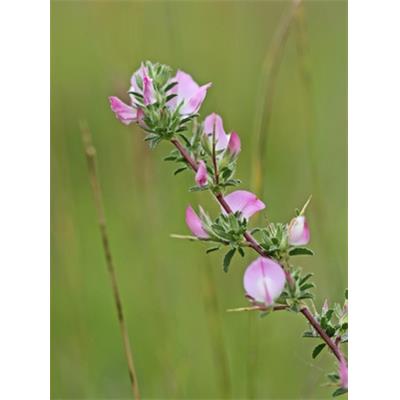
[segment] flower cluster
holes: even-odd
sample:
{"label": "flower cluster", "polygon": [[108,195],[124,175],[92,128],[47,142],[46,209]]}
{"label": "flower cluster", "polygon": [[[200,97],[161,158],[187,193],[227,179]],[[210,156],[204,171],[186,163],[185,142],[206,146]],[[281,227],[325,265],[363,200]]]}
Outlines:
{"label": "flower cluster", "polygon": [[130,98],[130,106],[114,96],[109,97],[111,109],[119,120],[126,125],[136,122],[150,134],[145,138],[153,148],[163,139],[171,139],[177,132],[184,131],[188,122],[196,115],[205,98],[211,83],[200,86],[186,73],[179,70],[173,78],[170,67],[156,63],[145,62],[132,76],[128,93]]}
{"label": "flower cluster", "polygon": [[112,111],[121,122],[128,125],[134,122],[140,125],[147,134],[145,138],[153,148],[162,140],[169,140],[175,147],[164,159],[178,164],[175,174],[191,169],[195,174],[190,191],[202,191],[209,190],[220,204],[220,212],[214,219],[200,206],[198,214],[190,204],[186,209],[185,218],[187,226],[193,235],[188,239],[209,242],[213,245],[207,252],[227,249],[223,262],[224,271],[228,271],[231,261],[236,253],[244,256],[246,250],[250,249],[258,252],[258,257],[249,264],[244,273],[243,282],[245,295],[254,308],[265,313],[275,309],[283,309],[304,314],[310,323],[310,331],[304,336],[322,338],[326,341],[314,349],[313,356],[318,354],[325,345],[329,346],[339,361],[339,371],[335,382],[339,387],[337,394],[347,391],[347,362],[337,346],[339,342],[347,342],[347,317],[337,311],[324,309],[321,314],[311,315],[304,301],[309,301],[314,308],[313,295],[310,291],[315,285],[309,281],[313,274],[303,274],[301,269],[292,264],[292,257],[302,255],[313,255],[313,251],[305,247],[310,241],[310,230],[305,215],[310,198],[288,223],[268,223],[263,226],[250,229],[248,225],[252,217],[266,208],[265,203],[254,194],[245,190],[234,190],[228,193],[229,189],[242,183],[235,177],[236,165],[241,149],[241,141],[237,132],[226,133],[222,117],[214,112],[200,122],[198,112],[212,83],[199,86],[188,73],[178,71],[173,77],[170,67],[157,63],[145,62],[132,76],[129,92],[130,104],[126,104],[116,97],[109,98]]}

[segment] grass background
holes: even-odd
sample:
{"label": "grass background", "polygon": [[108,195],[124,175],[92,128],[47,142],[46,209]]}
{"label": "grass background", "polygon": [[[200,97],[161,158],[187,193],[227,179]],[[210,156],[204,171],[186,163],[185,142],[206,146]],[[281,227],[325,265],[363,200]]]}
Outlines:
{"label": "grass background", "polygon": [[[290,6],[288,1],[52,1],[51,8],[51,179],[52,184],[51,261],[51,394],[54,399],[114,399],[130,397],[129,382],[97,225],[78,125],[79,119],[86,119],[90,125],[97,150],[112,252],[115,260],[143,398],[220,398],[231,394],[233,398],[293,399],[328,398],[332,390],[321,386],[326,373],[332,370],[332,359],[325,350],[317,361],[311,361],[310,352],[316,342],[300,338],[306,323],[301,317],[281,312],[260,320],[256,314],[227,314],[224,309],[246,305],[242,287],[242,275],[246,266],[256,255],[248,253],[245,260],[235,258],[228,275],[222,271],[222,254],[205,255],[203,246],[169,239],[169,233],[188,233],[184,220],[184,210],[188,203],[205,205],[212,213],[218,210],[206,193],[193,195],[185,189],[194,181],[189,173],[173,177],[171,165],[160,160],[171,149],[166,142],[150,153],[139,128],[120,125],[109,108],[107,97],[115,94],[125,100],[131,74],[144,59],[162,62],[191,73],[198,83],[214,82],[201,111],[203,117],[214,110],[223,116],[226,130],[237,130],[243,143],[237,175],[244,181],[243,188],[250,189],[252,173],[255,110],[263,60],[282,16]],[[309,110],[304,83],[300,72],[295,29],[290,32],[277,80],[270,124],[263,134],[268,134],[262,171],[262,193],[267,206],[266,216],[274,221],[287,221],[312,192],[313,200],[308,212],[315,258],[298,258],[305,270],[315,272],[317,305],[327,298],[340,302],[347,283],[347,3],[343,1],[306,1],[304,6],[313,97],[312,116],[313,130],[307,121]],[[224,368],[228,368],[228,384]]]}

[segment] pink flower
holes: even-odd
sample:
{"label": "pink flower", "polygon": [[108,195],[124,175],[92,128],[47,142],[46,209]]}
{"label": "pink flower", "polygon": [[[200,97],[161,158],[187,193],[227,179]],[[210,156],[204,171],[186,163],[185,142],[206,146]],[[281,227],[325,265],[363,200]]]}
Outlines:
{"label": "pink flower", "polygon": [[198,186],[203,187],[207,185],[208,181],[208,175],[206,166],[203,160],[202,159],[199,163],[197,171],[195,176],[195,180]]}
{"label": "pink flower", "polygon": [[180,110],[180,114],[185,115],[193,114],[197,113],[205,98],[207,93],[208,88],[212,85],[208,83],[202,86],[200,86],[194,81],[190,75],[182,71],[178,70],[175,77],[170,82],[176,81],[178,84],[171,89],[171,94],[175,94],[178,95],[169,101],[168,106],[175,108],[183,101],[183,105]]}
{"label": "pink flower", "polygon": [[249,219],[252,215],[261,210],[265,208],[265,204],[260,200],[258,199],[256,195],[250,192],[242,190],[237,190],[225,196],[225,200],[235,214],[239,210],[244,218]]}
{"label": "pink flower", "polygon": [[133,122],[137,122],[140,117],[139,110],[130,106],[126,104],[118,98],[110,95],[109,99],[110,105],[112,110],[120,121],[126,125],[128,125]]}
{"label": "pink flower", "polygon": [[272,305],[274,301],[281,294],[284,288],[286,279],[285,274],[281,266],[276,262],[269,258],[259,257],[248,266],[244,275],[244,288],[248,296],[249,296],[258,302],[266,304],[267,306]]}
{"label": "pink flower", "polygon": [[212,113],[205,118],[204,123],[204,134],[211,136],[215,133],[216,143],[216,150],[224,150],[227,148],[229,141],[229,135],[226,134],[224,130],[222,118],[218,114]]}
{"label": "pink flower", "polygon": [[[154,91],[153,83],[152,79],[148,76],[148,72],[147,68],[142,64],[140,68],[132,75],[131,80],[131,86],[130,91],[132,91],[141,94],[143,97],[143,102],[145,106],[152,104],[156,102]],[[133,104],[137,103],[136,102],[136,98],[131,93],[131,99]],[[140,88],[137,81],[142,81],[142,88]]]}
{"label": "pink flower", "polygon": [[228,146],[228,151],[234,156],[238,155],[241,150],[241,144],[239,136],[236,132],[232,132],[229,139]]}
{"label": "pink flower", "polygon": [[310,238],[310,231],[306,220],[304,216],[299,216],[291,220],[288,229],[288,240],[289,244],[297,246],[300,245],[305,245],[309,242]]}
{"label": "pink flower", "polygon": [[339,370],[340,384],[342,388],[347,389],[348,387],[348,369],[347,364],[343,356],[339,363]]}
{"label": "pink flower", "polygon": [[186,223],[189,228],[194,235],[200,238],[208,238],[209,236],[205,231],[203,228],[202,222],[191,206],[188,206],[186,210],[186,215],[185,217]]}

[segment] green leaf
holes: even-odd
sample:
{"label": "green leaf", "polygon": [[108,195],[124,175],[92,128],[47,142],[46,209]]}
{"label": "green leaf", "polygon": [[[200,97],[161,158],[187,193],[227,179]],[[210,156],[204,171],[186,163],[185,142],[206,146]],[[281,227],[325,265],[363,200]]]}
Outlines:
{"label": "green leaf", "polygon": [[315,359],[320,353],[326,345],[325,343],[320,343],[322,344],[317,345],[314,349],[312,353],[312,358]]}
{"label": "green leaf", "polygon": [[167,103],[175,97],[178,95],[174,93],[175,94],[171,94],[168,96],[167,97],[165,100]]}
{"label": "green leaf", "polygon": [[243,257],[245,256],[244,250],[240,247],[238,249],[239,254]]}
{"label": "green leaf", "polygon": [[304,291],[311,288],[313,288],[316,286],[312,283],[308,283],[310,284],[306,284],[300,287],[301,290]]}
{"label": "green leaf", "polygon": [[194,186],[190,188],[189,189],[190,192],[198,192],[208,190],[208,185],[202,187],[196,186]]}
{"label": "green leaf", "polygon": [[346,289],[345,292],[345,299],[348,300],[348,289]]}
{"label": "green leaf", "polygon": [[221,248],[219,246],[215,246],[217,247],[208,248],[206,251],[207,254],[218,250]]}
{"label": "green leaf", "polygon": [[185,167],[178,168],[178,169],[174,171],[174,175],[176,175],[182,172],[187,169],[186,165]]}
{"label": "green leaf", "polygon": [[334,391],[336,392],[333,392],[332,397],[336,397],[346,393],[348,392],[348,390],[344,388],[339,388]]}
{"label": "green leaf", "polygon": [[143,99],[143,95],[137,92],[131,91],[127,92],[132,95],[141,99]]}
{"label": "green leaf", "polygon": [[335,335],[336,331],[336,329],[334,327],[330,326],[329,325],[326,329],[326,334],[327,332],[328,336],[333,337]]}
{"label": "green leaf", "polygon": [[223,266],[224,272],[228,272],[229,266],[234,255],[236,251],[236,249],[232,249],[228,251],[224,257],[223,264]]}
{"label": "green leaf", "polygon": [[165,161],[175,161],[177,157],[176,155],[170,155],[165,157],[162,159]]}
{"label": "green leaf", "polygon": [[315,297],[310,293],[306,293],[303,295],[299,296],[299,300],[306,299],[312,299]]}
{"label": "green leaf", "polygon": [[167,92],[177,85],[178,83],[179,82],[175,81],[173,82],[172,82],[169,84],[164,88],[164,92]]}
{"label": "green leaf", "polygon": [[300,286],[304,284],[309,278],[313,276],[313,273],[310,273],[308,274],[300,280],[299,284]]}
{"label": "green leaf", "polygon": [[325,317],[328,321],[330,321],[333,315],[334,310],[332,309],[330,309],[326,312]]}
{"label": "green leaf", "polygon": [[289,250],[289,254],[290,256],[303,255],[314,255],[314,252],[310,249],[303,247],[296,247]]}
{"label": "green leaf", "polygon": [[339,375],[335,372],[331,372],[333,373],[328,373],[327,376],[330,381],[334,383],[337,383],[338,382],[340,378]]}

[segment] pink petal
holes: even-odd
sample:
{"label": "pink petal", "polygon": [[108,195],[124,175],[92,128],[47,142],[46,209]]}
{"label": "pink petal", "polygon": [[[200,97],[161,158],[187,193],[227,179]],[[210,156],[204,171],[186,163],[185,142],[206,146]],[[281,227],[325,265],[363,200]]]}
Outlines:
{"label": "pink petal", "polygon": [[134,108],[129,106],[123,102],[118,98],[114,96],[110,96],[109,99],[110,105],[112,110],[120,121],[126,125],[128,125],[133,122],[137,121],[137,110]]}
{"label": "pink petal", "polygon": [[169,102],[169,106],[175,107],[183,101],[183,105],[180,111],[181,114],[185,115],[190,114],[197,113],[206,96],[207,90],[211,85],[211,83],[209,83],[200,87],[192,78],[190,75],[182,71],[178,70],[176,76],[170,82],[177,81],[178,83],[175,87],[171,89],[171,93],[177,94],[177,96]]}
{"label": "pink petal", "polygon": [[285,274],[281,266],[276,262],[269,258],[259,257],[249,265],[244,274],[244,286],[246,293],[256,301],[270,306],[274,301],[282,292],[284,288],[286,279]]}
{"label": "pink petal", "polygon": [[206,166],[203,160],[200,160],[199,163],[195,178],[195,180],[198,186],[202,187],[207,185],[208,181],[208,175]]}
{"label": "pink petal", "polygon": [[288,240],[289,244],[297,246],[301,245],[305,245],[309,242],[310,238],[310,232],[307,221],[304,216],[299,216],[291,220],[288,229]]}
{"label": "pink petal", "polygon": [[[148,75],[147,67],[145,67],[143,63],[140,68],[132,75],[131,80],[131,86],[130,90],[143,95],[143,100],[145,105],[153,104],[156,101],[154,91],[152,80]],[[143,90],[138,87],[136,80],[137,77],[141,79],[143,87]],[[131,96],[132,102],[135,103],[136,99],[132,94]]]}
{"label": "pink petal", "polygon": [[179,101],[182,100],[188,101],[191,97],[195,95],[199,88],[199,85],[194,81],[190,75],[180,70],[178,70],[174,79],[173,80],[179,82],[173,89],[178,96]]}
{"label": "pink petal", "polygon": [[235,212],[240,211],[244,218],[249,219],[252,215],[261,210],[265,208],[265,204],[260,200],[258,199],[256,195],[250,192],[241,190],[237,190],[225,196],[225,200],[228,204],[234,213]]}
{"label": "pink petal", "polygon": [[147,105],[152,104],[156,101],[155,99],[153,83],[152,79],[148,76],[147,71],[147,69],[142,65],[141,71],[143,83],[143,92],[144,104]]}
{"label": "pink petal", "polygon": [[208,88],[211,86],[211,82],[207,84],[202,86],[195,92],[193,96],[188,99],[182,108],[181,107],[180,113],[185,115],[189,114],[193,114],[198,112],[206,96]]}
{"label": "pink petal", "polygon": [[206,238],[210,237],[208,235],[203,228],[202,223],[202,222],[191,206],[188,206],[186,210],[186,223],[189,228],[194,235],[200,238]]}
{"label": "pink petal", "polygon": [[241,150],[241,144],[239,136],[236,132],[232,132],[229,138],[228,147],[229,152],[233,155],[236,156]]}
{"label": "pink petal", "polygon": [[216,138],[216,150],[223,150],[227,148],[229,140],[229,136],[225,133],[221,116],[215,113],[213,113],[205,118],[204,123],[204,133],[210,136],[215,132]]}

